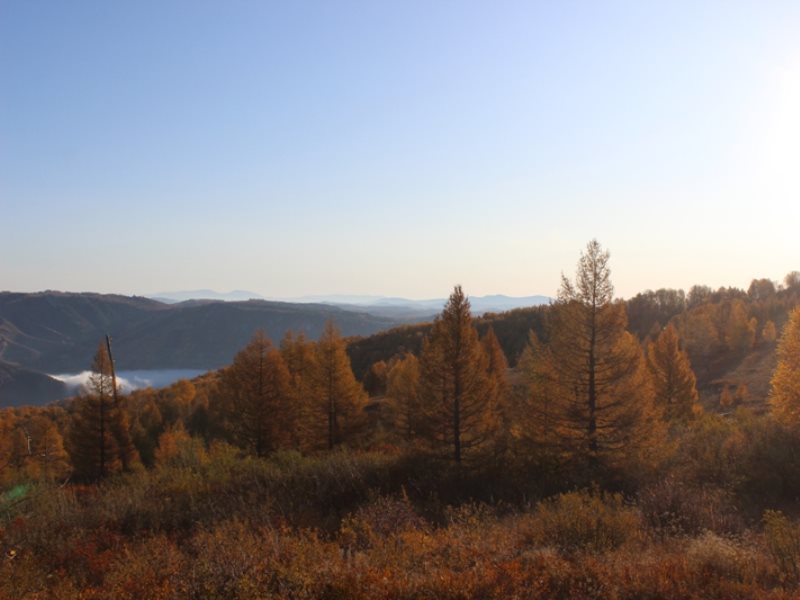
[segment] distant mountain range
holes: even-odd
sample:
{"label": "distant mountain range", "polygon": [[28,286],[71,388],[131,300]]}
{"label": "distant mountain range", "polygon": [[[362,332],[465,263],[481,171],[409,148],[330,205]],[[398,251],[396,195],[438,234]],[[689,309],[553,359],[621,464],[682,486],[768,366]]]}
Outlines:
{"label": "distant mountain range", "polygon": [[[253,299],[245,301],[220,300],[253,295],[242,291],[220,294],[207,289],[193,292],[177,292],[162,301],[139,296],[130,296],[56,292],[24,293],[0,292],[0,406],[38,403],[63,397],[68,389],[63,382],[46,375],[78,373],[89,369],[98,345],[107,333],[112,337],[116,363],[119,370],[214,369],[230,364],[236,352],[246,344],[256,330],[263,329],[277,346],[287,330],[304,333],[308,338],[317,339],[327,319],[333,319],[345,336],[365,336],[405,323],[427,321],[440,311],[446,300],[408,300],[400,298],[337,296],[306,298],[304,302],[284,302]],[[548,302],[546,297],[510,298],[503,295],[471,299],[475,313],[496,312]],[[191,299],[176,300],[187,296],[199,296]]]}
{"label": "distant mountain range", "polygon": [[[448,299],[443,298],[423,300],[414,300],[401,298],[374,296],[320,296],[307,299],[340,307],[347,310],[364,311],[374,315],[404,321],[412,321],[429,320],[441,312]],[[512,297],[501,295],[469,297],[473,314],[479,316],[488,313],[505,312],[513,309],[548,304],[552,299],[545,296]]]}
{"label": "distant mountain range", "polygon": [[[271,300],[303,304],[325,304],[357,312],[365,312],[378,316],[403,320],[428,319],[439,313],[446,302],[446,298],[416,300],[397,297],[390,297],[375,295],[315,295]],[[473,313],[479,315],[491,312],[502,312],[519,308],[547,304],[553,299],[541,295],[518,297],[513,297],[502,295],[470,296]],[[174,303],[192,300],[198,301],[209,300],[239,301],[253,299],[268,299],[254,292],[238,290],[222,293],[211,290],[195,290],[191,291],[163,292],[154,295],[150,298],[167,303]]]}
{"label": "distant mountain range", "polygon": [[218,292],[208,289],[168,292],[160,292],[146,297],[168,304],[177,303],[192,300],[209,300],[232,301],[245,301],[253,299],[265,300],[265,297],[257,293],[244,290],[234,290],[230,292]]}

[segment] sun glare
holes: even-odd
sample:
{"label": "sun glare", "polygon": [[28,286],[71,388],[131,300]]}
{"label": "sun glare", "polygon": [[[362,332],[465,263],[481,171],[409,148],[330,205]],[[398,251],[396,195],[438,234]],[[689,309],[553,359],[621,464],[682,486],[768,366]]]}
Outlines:
{"label": "sun glare", "polygon": [[764,92],[764,100],[758,118],[756,135],[758,142],[753,148],[758,184],[775,199],[784,199],[800,192],[800,174],[797,169],[800,159],[800,53],[791,61],[774,69],[770,75],[768,85]]}

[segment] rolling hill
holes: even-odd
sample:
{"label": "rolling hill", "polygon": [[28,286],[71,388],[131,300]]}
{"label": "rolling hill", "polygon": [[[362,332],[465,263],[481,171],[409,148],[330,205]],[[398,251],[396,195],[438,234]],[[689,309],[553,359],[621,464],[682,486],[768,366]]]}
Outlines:
{"label": "rolling hill", "polygon": [[0,296],[0,360],[42,373],[59,373],[80,371],[89,367],[96,347],[106,333],[113,337],[116,362],[121,369],[155,369],[178,368],[213,369],[227,364],[257,329],[263,329],[276,345],[287,330],[301,331],[312,339],[319,335],[326,320],[333,319],[344,335],[367,335],[396,325],[399,321],[327,305],[299,304],[254,300],[243,302],[197,301],[168,304],[145,298],[85,293],[44,292],[31,294],[2,292]]}
{"label": "rolling hill", "polygon": [[41,373],[6,363],[0,362],[0,408],[12,406],[33,405],[45,404],[54,400],[65,397],[68,392],[67,386],[62,382]]}

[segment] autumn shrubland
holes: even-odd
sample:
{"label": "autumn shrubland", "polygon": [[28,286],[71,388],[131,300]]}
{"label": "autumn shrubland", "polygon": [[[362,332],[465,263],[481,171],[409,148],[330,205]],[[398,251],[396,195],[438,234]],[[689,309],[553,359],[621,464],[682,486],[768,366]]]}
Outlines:
{"label": "autumn shrubland", "polygon": [[[800,524],[782,512],[766,511],[761,522],[737,513],[736,501],[719,488],[668,486],[656,483],[631,496],[595,488],[564,492],[536,501],[521,497],[445,504],[420,485],[411,466],[403,456],[344,452],[314,459],[291,454],[265,458],[245,458],[221,445],[193,464],[175,464],[118,476],[93,486],[55,486],[43,483],[32,488],[26,502],[9,511],[2,533],[3,546],[17,555],[2,562],[2,597],[158,598],[163,597],[231,598],[274,597],[642,597],[794,597],[800,569]],[[450,472],[452,486],[459,478]]]}
{"label": "autumn shrubland", "polygon": [[[624,303],[614,299],[607,254],[593,241],[581,255],[575,280],[563,279],[558,301],[552,306],[473,319],[466,296],[458,286],[436,322],[347,343],[329,323],[318,342],[290,333],[277,346],[259,332],[226,369],[162,389],[116,395],[109,345],[98,346],[90,388],[81,397],[52,407],[5,409],[0,420],[0,598],[792,598],[800,594],[800,394],[796,375],[800,370],[800,276],[789,275],[783,286],[755,279],[749,290],[694,288],[687,294],[669,289],[643,293]],[[759,393],[764,383],[745,380],[743,364],[755,354],[776,357],[768,394]]]}

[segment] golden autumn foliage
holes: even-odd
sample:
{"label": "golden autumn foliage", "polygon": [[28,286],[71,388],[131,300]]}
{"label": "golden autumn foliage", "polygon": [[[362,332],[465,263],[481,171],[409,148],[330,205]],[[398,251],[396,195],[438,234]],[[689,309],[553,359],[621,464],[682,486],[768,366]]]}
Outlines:
{"label": "golden autumn foliage", "polygon": [[0,486],[29,481],[62,481],[68,477],[72,470],[69,458],[65,449],[59,424],[54,417],[56,411],[29,409],[17,409],[16,413],[9,411],[0,411]]}
{"label": "golden autumn foliage", "polygon": [[313,438],[318,420],[317,408],[312,401],[316,395],[316,387],[315,374],[318,368],[314,342],[307,340],[303,333],[295,334],[288,330],[281,342],[280,351],[290,375],[290,391],[291,401],[290,410],[296,425],[292,433],[292,446],[303,448],[313,448],[319,445]]}
{"label": "golden autumn foliage", "polygon": [[783,330],[777,349],[778,357],[778,364],[771,381],[771,392],[770,401],[773,413],[777,419],[789,426],[795,428],[800,427],[800,306],[791,313],[788,323]]}
{"label": "golden autumn foliage", "polygon": [[775,324],[773,320],[768,320],[764,325],[762,329],[761,338],[763,342],[771,344],[775,342],[777,338],[777,333]]}
{"label": "golden autumn foliage", "polygon": [[721,351],[723,347],[720,338],[720,334],[717,330],[713,316],[717,309],[713,304],[702,304],[681,315],[677,321],[677,327],[680,337],[684,341],[687,351],[695,361],[705,361],[710,356]]}
{"label": "golden autumn foliage", "polygon": [[27,431],[21,423],[16,423],[6,434],[6,467],[13,476],[14,481],[24,480],[28,473],[27,467],[32,453],[30,436]]}
{"label": "golden autumn foliage", "polygon": [[67,477],[71,470],[69,458],[65,449],[63,439],[57,425],[50,419],[42,415],[34,415],[27,422],[27,432],[30,437],[30,461],[33,467],[34,477],[38,479],[63,481]]}
{"label": "golden autumn foliage", "polygon": [[537,378],[545,380],[541,388],[533,387],[531,404],[538,405],[537,412],[546,412],[552,423],[552,436],[563,453],[592,463],[630,459],[654,446],[662,432],[658,422],[650,379],[639,343],[626,329],[626,316],[623,304],[613,302],[613,291],[608,264],[609,256],[594,239],[581,255],[574,284],[563,277],[558,303],[554,308],[548,350],[540,355],[542,364],[537,368]]}
{"label": "golden autumn foliage", "polygon": [[128,469],[138,461],[138,453],[135,449],[130,431],[129,415],[125,406],[116,396],[112,374],[112,366],[105,342],[100,342],[92,366],[92,374],[89,379],[89,389],[78,401],[78,405],[70,426],[68,442],[69,452],[77,478],[91,480],[101,479],[112,473]]}
{"label": "golden autumn foliage", "polygon": [[729,307],[726,303],[722,304],[720,313],[724,316],[725,321],[723,326],[724,336],[724,342],[729,350],[736,353],[745,353],[753,346],[758,325],[757,319],[749,318],[747,308],[743,300],[738,299],[731,302]]}
{"label": "golden autumn foliage", "polygon": [[681,338],[685,343],[686,349],[693,360],[706,360],[711,356],[722,353],[728,353],[741,356],[749,351],[754,345],[759,321],[749,315],[747,306],[742,298],[728,298],[715,303],[706,303],[693,307],[678,319],[677,328]]}
{"label": "golden autumn foliage", "polygon": [[363,411],[367,401],[366,393],[353,374],[343,338],[332,321],[328,321],[315,347],[314,367],[311,373],[311,380],[313,388],[311,392],[308,428],[318,447],[326,447],[330,449],[345,442],[352,442],[363,427],[365,416]]}
{"label": "golden autumn foliage", "polygon": [[647,345],[647,362],[653,381],[656,405],[663,411],[664,418],[668,420],[685,420],[691,418],[696,412],[696,404],[698,400],[698,393],[696,387],[696,379],[687,354],[681,347],[676,329],[670,324],[662,330],[656,340]]}
{"label": "golden autumn foliage", "polygon": [[437,598],[794,598],[800,581],[800,523],[776,510],[763,511],[763,524],[746,531],[720,518],[722,495],[674,484],[650,486],[639,499],[597,489],[564,491],[516,509],[469,501],[442,508],[441,518],[431,520],[427,508],[431,500],[396,489],[388,494],[363,483],[398,467],[392,460],[369,455],[347,456],[339,452],[309,460],[286,456],[233,463],[224,451],[192,470],[176,464],[141,472],[100,487],[49,488],[13,508],[13,515],[0,527],[0,597],[157,599],[162,598]]}
{"label": "golden autumn foliage", "polygon": [[157,466],[184,466],[207,462],[207,458],[205,448],[201,441],[190,436],[180,423],[179,425],[163,432],[158,439],[158,445],[155,451],[155,462]]}
{"label": "golden autumn foliage", "polygon": [[252,339],[234,358],[233,364],[223,372],[220,387],[221,412],[229,425],[232,436],[237,444],[260,457],[288,444],[289,432],[296,426],[292,418],[290,390],[290,375],[281,354],[262,332],[257,332]]}
{"label": "golden autumn foliage", "polygon": [[556,424],[561,412],[557,403],[559,390],[552,356],[548,347],[540,341],[536,333],[531,330],[528,343],[518,363],[518,370],[525,387],[525,393],[514,399],[513,412],[512,436],[539,455],[548,454],[555,455],[560,454],[559,449],[561,441],[556,429]]}
{"label": "golden autumn foliage", "polygon": [[164,431],[158,438],[158,444],[155,451],[155,460],[157,465],[164,465],[169,463],[175,459],[179,454],[179,444],[180,444],[190,439],[188,435],[182,427],[177,429]]}
{"label": "golden autumn foliage", "polygon": [[[749,291],[695,287],[687,301],[682,292],[663,290],[638,295],[626,309],[635,325],[628,329],[625,304],[614,300],[607,253],[593,240],[581,256],[575,281],[563,280],[557,304],[538,308],[532,321],[526,312],[473,320],[468,299],[457,286],[436,322],[381,337],[388,354],[368,355],[359,371],[375,397],[370,401],[352,371],[346,342],[330,322],[318,342],[288,332],[278,351],[263,334],[256,334],[227,368],[159,390],[139,390],[115,400],[108,356],[102,344],[95,359],[93,382],[84,398],[54,406],[0,410],[0,598],[608,598],[796,598],[800,589],[800,524],[791,508],[800,494],[800,308],[794,310],[780,341],[769,415],[760,411],[763,392],[750,375],[770,362],[775,327],[799,297],[759,279]],[[132,468],[137,449],[146,468]],[[707,412],[699,409],[698,379]]]}
{"label": "golden autumn foliage", "polygon": [[469,303],[460,286],[456,286],[441,314],[436,318],[430,335],[424,340],[420,361],[420,400],[422,415],[421,435],[432,452],[441,457],[449,457],[457,463],[479,459],[488,452],[497,434],[498,418],[496,399],[488,371],[488,360],[472,322]]}
{"label": "golden autumn foliage", "polygon": [[486,370],[490,389],[491,401],[496,415],[497,429],[494,440],[497,445],[496,452],[501,453],[507,450],[510,442],[510,433],[513,419],[510,400],[511,388],[508,378],[508,361],[496,335],[491,325],[481,339],[481,344],[486,361]]}
{"label": "golden autumn foliage", "polygon": [[387,399],[390,404],[395,428],[403,439],[408,442],[412,441],[418,434],[422,417],[419,397],[420,369],[419,360],[411,353],[404,355],[402,359],[396,361],[390,369],[387,376]]}

